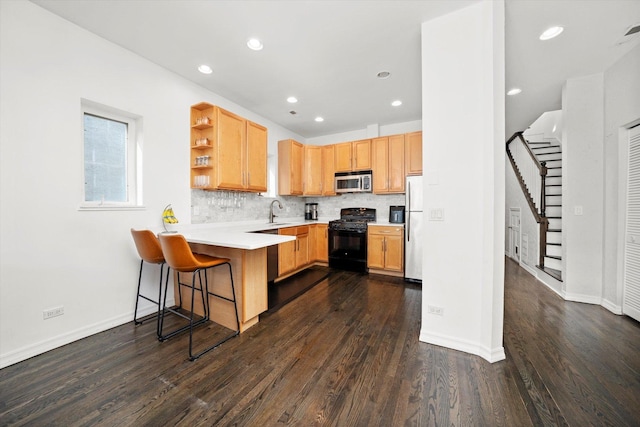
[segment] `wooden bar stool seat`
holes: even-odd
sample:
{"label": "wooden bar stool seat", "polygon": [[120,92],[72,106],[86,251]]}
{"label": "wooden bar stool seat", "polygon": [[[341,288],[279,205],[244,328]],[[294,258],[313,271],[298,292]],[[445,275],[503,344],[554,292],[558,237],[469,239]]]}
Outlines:
{"label": "wooden bar stool seat", "polygon": [[[194,254],[183,235],[178,234],[159,234],[159,241],[167,263],[177,274],[178,291],[183,286],[191,288],[191,301],[189,321],[189,325],[177,331],[176,334],[186,327],[189,331],[189,359],[194,360],[223,343],[239,334],[240,329],[233,276],[230,259],[198,254]],[[216,297],[233,303],[234,307],[237,329],[231,334],[200,351],[195,354],[193,352],[193,327],[210,320],[209,296]],[[229,270],[232,299],[209,291],[208,281],[206,270],[217,267],[227,265]],[[194,322],[195,291],[200,291],[203,298],[203,308],[204,314],[202,318]],[[192,273],[191,285],[183,284],[180,280],[180,273]],[[160,332],[162,332],[162,323],[163,313],[160,318]],[[196,276],[198,280],[199,287],[196,287]],[[204,288],[202,277],[204,272]],[[175,313],[184,317],[182,313]]]}

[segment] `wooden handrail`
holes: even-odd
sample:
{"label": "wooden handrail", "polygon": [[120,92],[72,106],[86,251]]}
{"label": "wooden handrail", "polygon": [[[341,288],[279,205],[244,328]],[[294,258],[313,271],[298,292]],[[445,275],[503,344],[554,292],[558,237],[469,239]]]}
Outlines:
{"label": "wooden handrail", "polygon": [[[543,165],[538,160],[530,148],[523,136],[523,132],[517,132],[506,142],[507,151],[509,151],[509,146],[512,141],[517,138],[519,138],[522,142],[534,163],[536,164],[542,175],[542,173]],[[546,176],[546,172],[545,170],[545,174]]]}
{"label": "wooden handrail", "polygon": [[[546,250],[547,234],[549,223],[546,214],[546,188],[545,188],[547,172],[546,162],[540,162],[533,153],[523,136],[523,132],[515,132],[506,143],[506,152],[518,180],[521,188],[536,221],[539,225],[540,229],[539,233],[540,235],[539,239],[540,243],[539,254],[539,267],[544,269],[544,259],[546,255]],[[510,151],[510,143],[517,138],[520,139],[526,150],[539,171],[541,182],[540,213],[538,211],[521,174]]]}

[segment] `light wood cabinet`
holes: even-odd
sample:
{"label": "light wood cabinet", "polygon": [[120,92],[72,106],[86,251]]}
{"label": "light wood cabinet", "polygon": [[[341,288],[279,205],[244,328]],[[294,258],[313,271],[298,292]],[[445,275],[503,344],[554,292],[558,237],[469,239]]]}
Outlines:
{"label": "light wood cabinet", "polygon": [[422,167],[422,131],[414,132],[405,134],[405,163],[406,175],[422,175],[423,172]]}
{"label": "light wood cabinet", "polygon": [[253,122],[247,120],[247,182],[246,189],[252,192],[267,192],[267,155],[268,133],[267,128]]}
{"label": "light wood cabinet", "polygon": [[404,193],[405,189],[405,136],[401,134],[387,137],[376,138],[372,140],[372,161],[373,183],[373,192],[378,194],[399,193]]}
{"label": "light wood cabinet", "polygon": [[335,145],[322,146],[322,195],[326,196],[335,195]]}
{"label": "light wood cabinet", "polygon": [[246,121],[241,117],[217,107],[216,121],[217,126],[218,179],[217,187],[220,189],[231,190],[245,190],[246,156],[247,149],[246,144]]}
{"label": "light wood cabinet", "polygon": [[404,228],[400,226],[375,226],[369,225],[368,230],[367,263],[370,272],[398,276],[402,276],[404,263]]}
{"label": "light wood cabinet", "polygon": [[191,107],[191,143],[191,187],[209,190],[225,190],[263,192],[267,190],[267,129],[230,112],[208,103],[200,103]]}
{"label": "light wood cabinet", "polygon": [[310,257],[311,261],[328,262],[328,224],[316,224],[311,227],[309,246],[310,248]]}
{"label": "light wood cabinet", "polygon": [[305,145],[304,148],[303,194],[307,196],[318,196],[322,195],[322,166],[323,152],[321,146]]}
{"label": "light wood cabinet", "polygon": [[291,139],[279,141],[278,146],[278,194],[283,195],[303,195],[303,170],[304,148],[303,144]]}
{"label": "light wood cabinet", "polygon": [[282,276],[302,268],[310,263],[309,252],[309,226],[299,226],[297,227],[288,227],[279,229],[279,234],[286,235],[295,236],[297,240],[279,244],[278,259],[278,276]]}
{"label": "light wood cabinet", "polygon": [[335,172],[345,172],[371,169],[372,165],[371,158],[371,149],[372,143],[371,139],[362,140],[335,144]]}

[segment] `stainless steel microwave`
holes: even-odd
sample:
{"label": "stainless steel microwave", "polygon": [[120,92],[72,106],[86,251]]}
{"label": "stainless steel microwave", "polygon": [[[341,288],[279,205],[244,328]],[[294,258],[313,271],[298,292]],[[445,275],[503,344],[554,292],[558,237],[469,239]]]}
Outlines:
{"label": "stainless steel microwave", "polygon": [[341,193],[371,192],[372,192],[372,173],[370,169],[365,171],[346,172],[335,173],[335,193]]}

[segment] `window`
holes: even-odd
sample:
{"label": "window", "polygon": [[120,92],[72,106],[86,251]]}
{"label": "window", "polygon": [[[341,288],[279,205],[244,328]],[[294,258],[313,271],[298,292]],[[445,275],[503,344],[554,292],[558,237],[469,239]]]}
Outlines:
{"label": "window", "polygon": [[141,202],[140,179],[140,141],[141,119],[131,114],[84,100],[82,104],[83,153],[83,197],[82,208],[125,208],[139,206]]}

